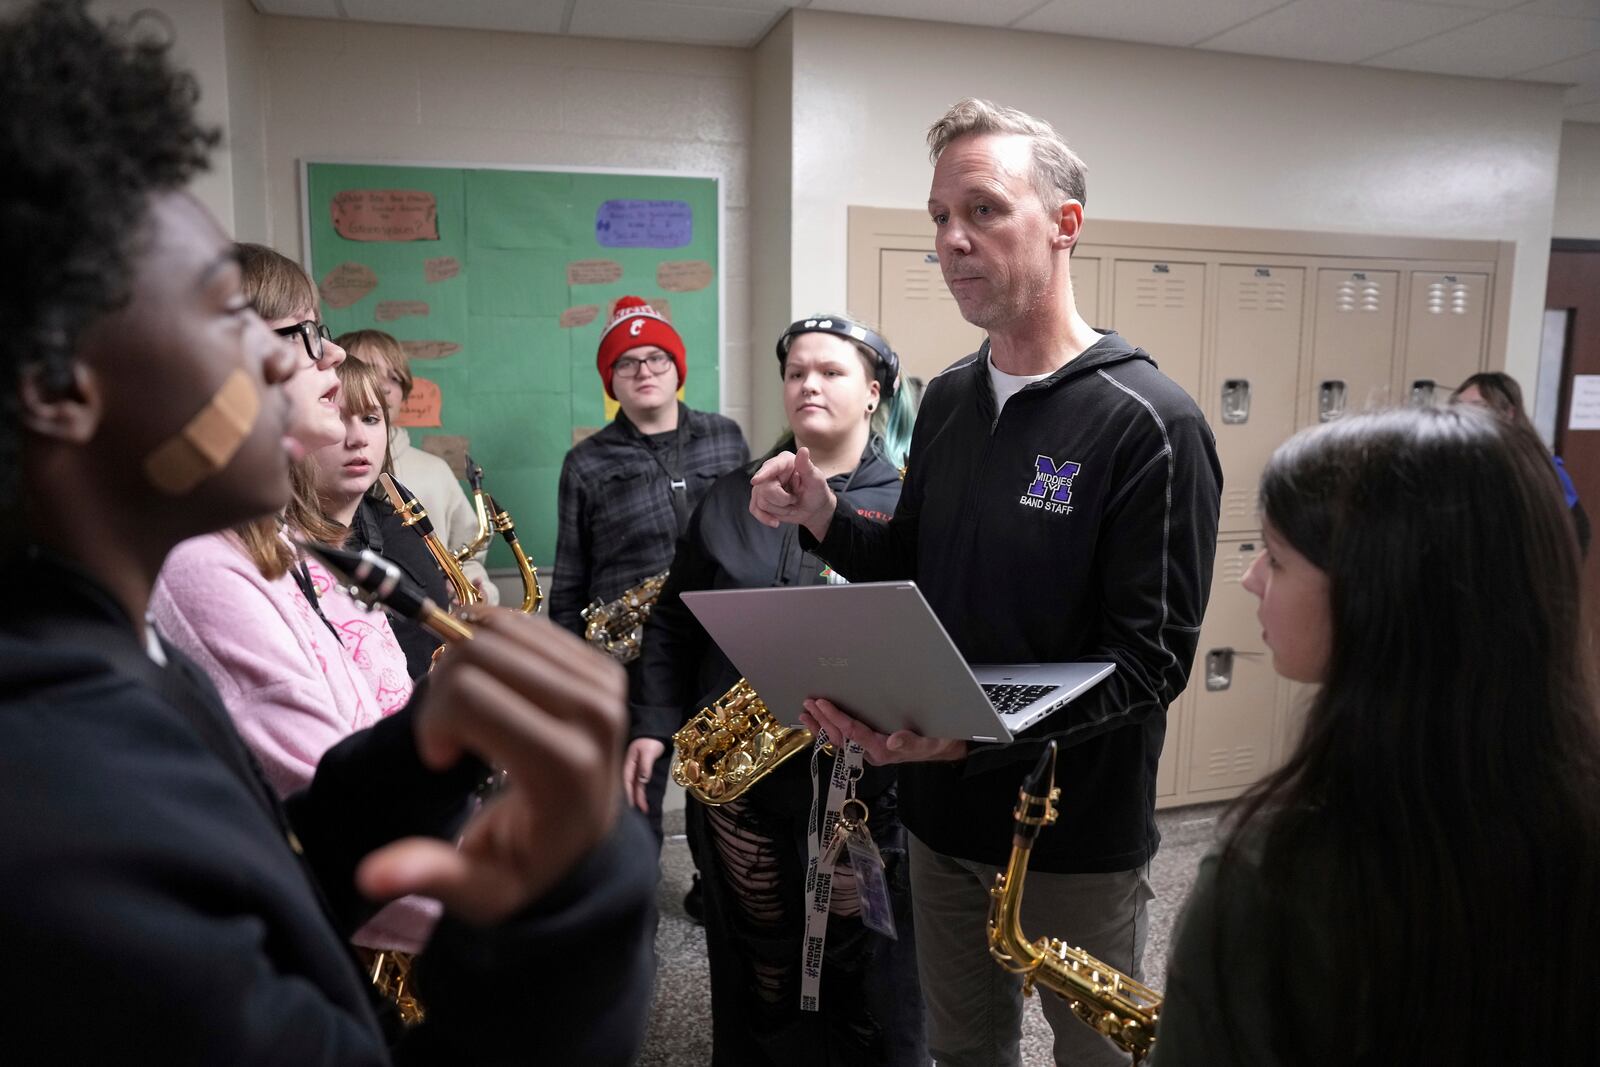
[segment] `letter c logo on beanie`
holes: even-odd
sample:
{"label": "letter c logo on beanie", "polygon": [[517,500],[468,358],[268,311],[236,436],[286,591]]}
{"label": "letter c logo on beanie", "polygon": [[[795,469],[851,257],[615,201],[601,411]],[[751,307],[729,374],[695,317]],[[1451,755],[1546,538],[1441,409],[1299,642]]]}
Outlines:
{"label": "letter c logo on beanie", "polygon": [[629,331],[630,335],[636,337],[640,335],[645,324],[643,319],[636,317],[630,325]]}

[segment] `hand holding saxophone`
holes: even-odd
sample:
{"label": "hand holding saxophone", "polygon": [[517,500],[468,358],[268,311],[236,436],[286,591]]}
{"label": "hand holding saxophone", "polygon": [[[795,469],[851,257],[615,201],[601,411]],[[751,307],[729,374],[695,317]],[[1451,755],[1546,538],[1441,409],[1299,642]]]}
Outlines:
{"label": "hand holding saxophone", "polygon": [[805,700],[800,718],[803,724],[814,733],[824,730],[830,739],[852,741],[863,747],[865,760],[875,766],[906,762],[925,762],[958,760],[967,757],[967,742],[963,739],[929,738],[906,729],[886,735],[847,715],[831,702],[820,697]]}
{"label": "hand holding saxophone", "polygon": [[509,772],[507,785],[469,821],[458,847],[433,839],[411,838],[391,844],[367,856],[356,872],[358,887],[375,900],[416,893],[440,899],[448,910],[470,921],[487,924],[503,920],[543,895],[610,831],[618,815],[617,783],[626,724],[624,672],[608,658],[592,651],[581,640],[548,622],[509,611],[482,610],[472,613],[473,639],[456,642],[436,667],[416,721],[418,751],[426,765],[445,769],[466,750]]}
{"label": "hand holding saxophone", "polygon": [[766,461],[751,479],[750,513],[760,522],[774,528],[783,523],[803,525],[819,540],[824,538],[837,501],[823,474],[812,462],[809,449],[801,446],[796,453],[782,452]]}
{"label": "hand holding saxophone", "polygon": [[624,793],[631,804],[640,811],[648,813],[649,808],[646,793],[646,785],[652,776],[656,762],[667,752],[665,743],[656,738],[642,737],[630,742],[625,753],[622,775]]}

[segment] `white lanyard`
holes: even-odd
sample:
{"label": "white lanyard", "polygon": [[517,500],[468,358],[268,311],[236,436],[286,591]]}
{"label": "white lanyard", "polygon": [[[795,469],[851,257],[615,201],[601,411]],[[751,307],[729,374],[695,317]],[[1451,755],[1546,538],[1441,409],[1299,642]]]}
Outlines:
{"label": "white lanyard", "polygon": [[862,773],[863,749],[852,741],[836,747],[825,812],[819,836],[819,799],[818,772],[820,753],[828,743],[827,734],[819,731],[814,741],[810,762],[812,797],[807,829],[808,861],[805,883],[805,904],[806,926],[802,958],[801,1011],[819,1011],[819,992],[832,888],[833,862],[822,868],[822,848],[833,839],[844,803],[853,793],[854,783]]}

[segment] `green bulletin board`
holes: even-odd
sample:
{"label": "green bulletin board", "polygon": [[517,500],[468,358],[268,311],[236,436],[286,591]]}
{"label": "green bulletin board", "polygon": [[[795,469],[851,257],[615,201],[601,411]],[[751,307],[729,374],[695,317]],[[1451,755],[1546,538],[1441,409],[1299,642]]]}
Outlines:
{"label": "green bulletin board", "polygon": [[[335,335],[364,327],[385,330],[405,345],[418,386],[400,419],[416,446],[446,457],[461,478],[465,449],[485,470],[485,485],[514,518],[525,549],[538,565],[554,559],[558,471],[575,434],[602,426],[615,412],[595,372],[595,354],[611,304],[622,294],[640,295],[665,312],[685,341],[689,369],[683,397],[693,408],[720,409],[720,203],[718,178],[701,176],[307,162],[302,171],[310,272],[321,288],[323,317]],[[489,565],[513,567],[510,553],[496,537]]]}

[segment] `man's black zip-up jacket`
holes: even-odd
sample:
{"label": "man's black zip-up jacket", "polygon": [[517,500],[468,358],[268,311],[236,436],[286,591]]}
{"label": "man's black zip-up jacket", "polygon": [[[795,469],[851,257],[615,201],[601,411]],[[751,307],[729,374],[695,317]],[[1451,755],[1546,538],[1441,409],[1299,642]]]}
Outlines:
{"label": "man's black zip-up jacket", "polygon": [[1192,398],[1159,371],[1149,355],[1111,332],[1054,374],[1017,392],[997,415],[986,346],[932,379],[918,414],[903,494],[890,524],[867,523],[841,505],[820,545],[804,530],[800,538],[852,582],[914,578],[967,661],[994,664],[1104,659],[1118,664],[1111,678],[1007,745],[973,745],[965,761],[906,764],[900,768],[900,810],[904,823],[929,846],[948,855],[1001,866],[1009,853],[1017,788],[1047,739],[1059,741],[1060,821],[1036,839],[1031,867],[1057,873],[1122,871],[1148,862],[1160,842],[1153,816],[1157,767],[1166,729],[1166,709],[1186,686],[1212,577],[1222,478],[1213,434]]}

